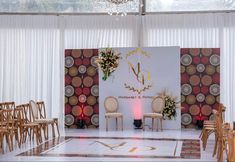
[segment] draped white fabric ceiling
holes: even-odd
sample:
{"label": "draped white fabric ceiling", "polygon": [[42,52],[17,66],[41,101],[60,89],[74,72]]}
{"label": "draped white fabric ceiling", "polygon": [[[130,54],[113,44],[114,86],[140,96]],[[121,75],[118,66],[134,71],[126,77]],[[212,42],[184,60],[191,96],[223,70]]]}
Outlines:
{"label": "draped white fabric ceiling", "polygon": [[[107,12],[107,4],[104,2],[107,0],[0,0],[0,12],[20,12],[18,13],[24,12],[26,13],[31,12],[36,13],[40,12],[47,13],[88,13],[86,12],[93,13],[100,13]],[[188,11],[202,11],[225,10],[235,10],[235,0],[145,0],[146,2],[146,8],[145,6],[147,12],[155,12]],[[134,12],[139,13],[138,4],[132,2],[127,4],[132,7],[121,6],[128,12]],[[133,0],[138,3],[139,0]]]}
{"label": "draped white fabric ceiling", "polygon": [[61,125],[63,121],[64,103],[64,49],[87,48],[116,47],[153,46],[168,46],[193,47],[204,48],[202,47],[221,48],[221,101],[226,105],[227,109],[226,119],[229,121],[235,121],[235,91],[234,87],[235,79],[234,69],[235,63],[235,48],[234,44],[235,40],[235,14],[231,13],[215,14],[177,14],[146,16],[142,17],[136,16],[117,17],[105,16],[9,16],[4,15],[0,16],[0,101],[14,101],[18,104],[27,102],[31,99],[46,101],[47,106],[49,110],[49,116],[56,117],[60,117]]}

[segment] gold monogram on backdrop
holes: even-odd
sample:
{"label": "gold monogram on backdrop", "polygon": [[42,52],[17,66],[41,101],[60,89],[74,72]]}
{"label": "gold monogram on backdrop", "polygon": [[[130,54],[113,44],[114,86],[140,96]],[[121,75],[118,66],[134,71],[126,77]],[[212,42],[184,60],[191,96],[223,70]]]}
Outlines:
{"label": "gold monogram on backdrop", "polygon": [[132,83],[129,83],[125,82],[124,85],[127,90],[140,94],[145,91],[151,88],[153,84],[151,81],[151,76],[150,71],[148,71],[145,67],[146,62],[134,61],[135,60],[130,58],[135,57],[143,56],[149,59],[150,59],[150,54],[144,51],[140,48],[136,48],[136,49],[126,54],[126,57],[125,57],[128,64],[130,76],[136,83],[135,85],[132,81]]}

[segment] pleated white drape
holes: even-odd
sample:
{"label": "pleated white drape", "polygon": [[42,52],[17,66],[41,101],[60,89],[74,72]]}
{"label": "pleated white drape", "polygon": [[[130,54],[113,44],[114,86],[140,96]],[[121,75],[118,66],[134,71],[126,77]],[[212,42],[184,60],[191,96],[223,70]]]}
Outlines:
{"label": "pleated white drape", "polygon": [[183,48],[221,48],[221,96],[220,100],[226,107],[226,121],[230,122],[235,121],[235,69],[235,29],[235,13],[228,13],[218,14],[212,13],[210,14],[179,14],[157,15],[145,16],[143,19],[143,46],[179,46]]}
{"label": "pleated white drape", "polygon": [[221,101],[227,106],[226,117],[226,121],[235,121],[235,91],[234,87],[235,77],[234,71],[235,65],[235,48],[234,44],[235,40],[235,14],[230,13],[218,14],[179,14],[157,15],[145,16],[141,18],[137,16],[116,17],[114,16],[8,16],[4,15],[0,16],[0,102],[5,101],[14,101],[18,104],[27,102],[31,99],[38,100],[44,100],[48,109],[48,117],[59,117],[62,125],[63,121],[64,105],[64,49],[87,48],[121,47],[150,46],[179,46],[185,48],[201,48],[205,47],[212,48],[221,48]]}
{"label": "pleated white drape", "polygon": [[60,87],[61,81],[60,73],[59,67],[60,69],[59,39],[60,39],[59,31],[57,28],[57,17],[51,17],[37,16],[36,18],[31,16],[0,16],[0,89],[0,101],[14,101],[18,104],[28,103],[29,100],[42,100],[46,102],[48,111],[48,116],[58,116],[61,111],[59,102],[61,93],[63,88]]}
{"label": "pleated white drape", "polygon": [[114,17],[112,16],[64,16],[65,32],[65,48],[70,49],[98,48],[111,47],[133,47],[138,45],[138,36],[139,38],[138,29],[139,31],[138,17],[136,16]]}

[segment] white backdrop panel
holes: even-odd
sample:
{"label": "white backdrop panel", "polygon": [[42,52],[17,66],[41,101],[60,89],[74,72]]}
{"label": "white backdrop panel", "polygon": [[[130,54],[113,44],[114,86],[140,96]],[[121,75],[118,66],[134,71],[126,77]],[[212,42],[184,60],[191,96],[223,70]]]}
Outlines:
{"label": "white backdrop panel", "polygon": [[[103,73],[100,71],[99,79],[100,79],[99,87],[100,89],[99,96],[100,108],[99,112],[100,116],[99,121],[100,129],[105,129],[105,120],[104,116],[105,112],[104,105],[104,101],[107,96],[114,96],[118,99],[119,103],[119,108],[118,112],[124,113],[124,129],[133,129],[133,122],[134,118],[142,118],[143,113],[147,113],[152,111],[151,106],[152,99],[149,97],[154,96],[161,92],[165,89],[174,96],[176,96],[180,99],[180,47],[153,47],[151,48],[141,48],[141,50],[148,53],[151,57],[147,57],[137,52],[139,54],[135,54],[126,58],[127,54],[137,48],[116,48],[115,50],[121,53],[121,58],[119,66],[115,72],[105,81],[102,80]],[[130,67],[129,66],[128,61],[133,64],[133,68],[137,70],[137,63],[140,62],[140,71],[144,73],[145,79],[145,85],[151,84],[153,85],[150,89],[143,92],[139,94],[131,91],[124,87],[125,83],[136,88],[142,88],[142,84],[138,83]],[[163,129],[181,129],[181,113],[179,109],[177,111],[177,116],[175,120],[163,120]],[[110,120],[109,124],[109,128],[115,129],[115,120]],[[150,120],[148,120],[146,124],[151,126]],[[148,76],[148,71],[150,74],[150,80],[147,80]]]}

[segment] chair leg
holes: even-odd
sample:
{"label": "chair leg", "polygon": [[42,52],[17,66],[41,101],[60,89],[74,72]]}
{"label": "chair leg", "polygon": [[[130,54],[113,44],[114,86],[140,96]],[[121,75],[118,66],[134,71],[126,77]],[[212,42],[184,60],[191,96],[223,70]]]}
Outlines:
{"label": "chair leg", "polygon": [[145,117],[143,117],[143,131],[145,131]]}
{"label": "chair leg", "polygon": [[108,131],[108,118],[106,116],[106,131]]}
{"label": "chair leg", "polygon": [[38,126],[36,126],[34,127],[35,131],[36,140],[37,146],[39,144],[39,140],[38,135],[39,137],[38,132]]}
{"label": "chair leg", "polygon": [[154,128],[154,118],[152,118],[152,132]]}
{"label": "chair leg", "polygon": [[59,129],[58,122],[54,123],[56,124],[58,136],[60,137],[60,133]]}
{"label": "chair leg", "polygon": [[13,151],[13,137],[14,133],[11,133],[10,137],[11,147],[11,151]]}
{"label": "chair leg", "polygon": [[51,124],[52,130],[52,135],[54,139],[55,137],[55,132],[54,123]]}
{"label": "chair leg", "polygon": [[46,138],[48,141],[49,135],[49,125],[46,125],[45,129],[46,127]]}
{"label": "chair leg", "polygon": [[163,131],[162,124],[162,118],[160,118],[161,131]]}
{"label": "chair leg", "polygon": [[6,141],[8,145],[9,151],[11,151],[11,143],[10,136],[11,135],[7,134],[4,136],[6,137]]}
{"label": "chair leg", "polygon": [[118,117],[116,117],[116,130],[118,130]]}
{"label": "chair leg", "polygon": [[121,117],[122,123],[122,132],[123,130],[123,116]]}
{"label": "chair leg", "polygon": [[0,133],[0,148],[3,155],[4,153],[3,144],[3,140],[4,134],[2,133]]}
{"label": "chair leg", "polygon": [[38,133],[39,137],[38,135],[39,141],[41,144],[42,142],[42,133],[41,128],[42,130],[41,125],[36,126],[38,127]]}
{"label": "chair leg", "polygon": [[216,154],[217,148],[218,140],[216,136],[215,138],[215,143],[213,153],[213,158]]}

